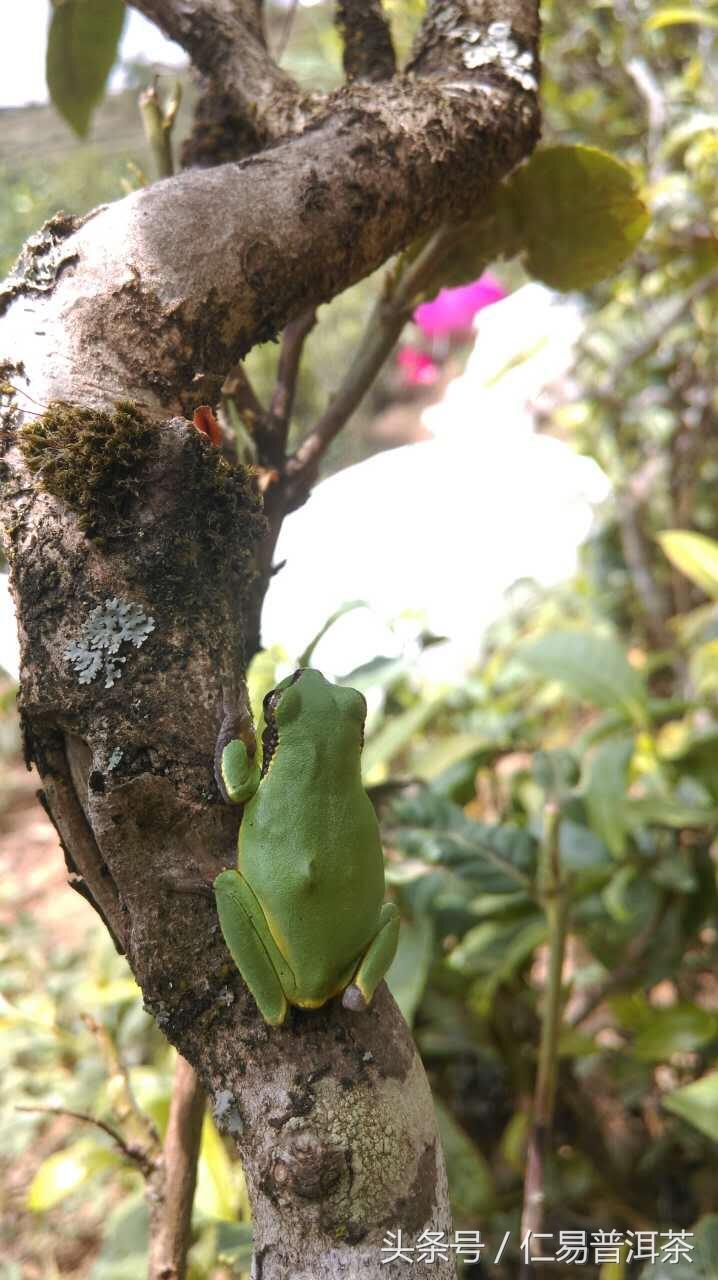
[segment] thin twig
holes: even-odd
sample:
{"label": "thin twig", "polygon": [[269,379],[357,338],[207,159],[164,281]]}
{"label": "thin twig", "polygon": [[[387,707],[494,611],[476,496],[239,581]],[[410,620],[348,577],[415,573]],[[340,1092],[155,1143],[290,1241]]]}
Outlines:
{"label": "thin twig", "polygon": [[138,1142],[143,1141],[154,1158],[160,1157],[161,1144],[158,1132],[152,1120],[140,1107],[135,1098],[131,1085],[128,1072],[107,1029],[99,1023],[89,1014],[82,1013],[82,1020],[98,1041],[108,1075],[118,1085],[113,1098],[113,1108],[120,1123],[133,1130]]}
{"label": "thin twig", "polygon": [[155,1172],[156,1164],[151,1154],[144,1149],[140,1147],[125,1141],[119,1132],[103,1121],[87,1114],[70,1109],[61,1107],[34,1105],[36,1106],[16,1105],[15,1110],[20,1112],[31,1113],[38,1113],[69,1117],[84,1123],[92,1125],[106,1133],[112,1140],[127,1159],[138,1166],[144,1177],[149,1177]]}
{"label": "thin twig", "polygon": [[[271,398],[269,412],[267,416],[267,439],[272,442],[272,456],[266,460],[274,466],[284,461],[284,452],[294,401],[299,370],[305,341],[316,322],[316,307],[311,307],[288,325],[283,333],[275,387]],[[281,456],[275,452],[278,447],[281,451]]]}
{"label": "thin twig", "polygon": [[164,1177],[162,1195],[151,1216],[149,1272],[149,1280],[185,1280],[190,1239],[191,1220],[206,1099],[206,1094],[194,1070],[182,1056],[177,1057],[167,1130],[163,1150]]}
{"label": "thin twig", "polygon": [[355,358],[337,392],[317,424],[307,435],[287,462],[286,470],[287,510],[301,504],[315,480],[320,459],[358,406],[394,347],[423,290],[427,287],[457,236],[457,227],[445,224],[436,231],[396,282],[385,289],[373,310]]}
{"label": "thin twig", "polygon": [[540,1232],[543,1217],[545,1194],[545,1164],[551,1137],[558,1071],[558,1046],[561,1024],[562,998],[562,977],[566,944],[569,902],[566,882],[561,872],[559,842],[560,812],[556,804],[546,805],[544,835],[542,843],[539,888],[549,931],[549,960],[542,1019],[538,1066],[528,1144],[521,1229],[521,1238],[527,1242],[521,1268],[522,1280],[532,1272],[530,1237]]}
{"label": "thin twig", "polygon": [[275,62],[280,62],[286,50],[290,37],[298,5],[298,0],[290,0],[285,16],[283,25],[274,51],[272,56]]}
{"label": "thin twig", "polygon": [[256,429],[265,421],[267,414],[256,393],[242,364],[238,363],[229,371],[221,388],[221,396],[223,401],[231,399],[242,421],[251,435],[255,433]]}

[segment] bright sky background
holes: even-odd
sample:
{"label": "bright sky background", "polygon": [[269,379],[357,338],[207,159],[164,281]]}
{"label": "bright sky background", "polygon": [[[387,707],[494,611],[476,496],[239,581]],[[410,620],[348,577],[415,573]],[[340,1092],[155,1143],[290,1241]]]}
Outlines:
{"label": "bright sky background", "polygon": [[[49,0],[14,0],[11,14],[6,12],[3,27],[3,38],[0,44],[0,107],[17,106],[32,102],[45,102],[48,98],[45,80],[45,54],[47,29],[51,5]],[[124,31],[121,49],[122,57],[128,60],[143,60],[175,65],[186,60],[184,53],[178,46],[164,38],[156,27],[134,10],[130,9]],[[111,88],[119,88],[123,85],[121,72],[115,71],[110,84]]]}

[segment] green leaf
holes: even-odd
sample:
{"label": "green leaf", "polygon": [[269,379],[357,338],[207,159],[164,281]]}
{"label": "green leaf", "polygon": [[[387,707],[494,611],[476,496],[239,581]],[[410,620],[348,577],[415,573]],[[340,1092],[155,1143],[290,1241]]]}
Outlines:
{"label": "green leaf", "polygon": [[634,250],[648,226],[649,216],[632,169],[601,149],[579,145],[557,145],[538,148],[527,163],[513,173],[499,191],[497,217],[498,224],[509,223],[523,249],[529,273],[545,283],[560,290],[584,289],[615,273]]}
{"label": "green leaf", "polygon": [[628,786],[628,770],[634,749],[634,738],[608,740],[598,748],[589,762],[582,791],[591,827],[603,840],[613,854],[619,858],[625,851],[627,829],[625,812]]}
{"label": "green leaf", "polygon": [[718,29],[718,17],[688,6],[671,6],[659,10],[648,18],[644,24],[644,29],[648,31],[660,29],[669,26],[684,24],[693,24],[709,26]]}
{"label": "green leaf", "polygon": [[619,870],[603,891],[602,897],[607,910],[612,919],[621,925],[631,919],[633,902],[629,891],[638,871],[634,866],[624,865]]}
{"label": "green leaf", "polygon": [[668,797],[650,795],[642,798],[631,799],[626,808],[626,821],[632,829],[647,825],[663,826],[675,829],[712,827],[718,820],[718,809],[685,804]]}
{"label": "green leaf", "polygon": [[110,1214],[107,1220],[102,1247],[91,1272],[91,1280],[135,1280],[139,1276],[145,1275],[147,1270],[148,1224],[148,1210],[143,1191],[122,1201]]}
{"label": "green leaf", "polygon": [[241,1183],[242,1175],[240,1167],[232,1163],[209,1113],[207,1113],[203,1122],[195,1203],[196,1209],[206,1217],[226,1221],[236,1221],[242,1188]]}
{"label": "green leaf", "polygon": [[[692,1247],[685,1256],[678,1255],[678,1261],[674,1263],[672,1251],[668,1252],[667,1259],[644,1267],[640,1274],[641,1280],[715,1280],[718,1270],[718,1214],[707,1214],[692,1225],[685,1244]],[[660,1256],[668,1241],[667,1235],[663,1232],[658,1239],[656,1251]]]}
{"label": "green leaf", "polygon": [[78,135],[86,136],[93,110],[103,95],[108,77],[116,58],[126,12],[124,0],[53,0],[53,13],[49,29],[46,59],[46,76],[50,96],[55,107]]}
{"label": "green leaf", "polygon": [[430,721],[449,694],[448,687],[426,697],[398,715],[390,718],[367,742],[362,753],[362,773],[365,784],[374,785],[384,780],[390,763],[407,745],[416,734]]}
{"label": "green leaf", "polygon": [[594,705],[623,710],[637,725],[644,726],[647,719],[647,697],[645,685],[641,676],[629,663],[622,646],[613,637],[589,632],[567,631],[554,631],[521,645],[515,654],[521,662],[535,672],[562,685],[581,699]]}
{"label": "green leaf", "polygon": [[676,1089],[662,1099],[663,1106],[691,1124],[718,1144],[718,1070],[696,1081]]}
{"label": "green leaf", "polygon": [[457,1221],[476,1221],[492,1211],[494,1203],[494,1187],[490,1167],[478,1149],[439,1099],[434,1097],[434,1107],[442,1146],[446,1161],[451,1207]]}
{"label": "green leaf", "polygon": [[664,1009],[652,1008],[643,1025],[636,1036],[632,1047],[634,1056],[643,1061],[663,1061],[676,1052],[694,1051],[708,1043],[718,1035],[718,1016],[690,1003],[683,1003]]}
{"label": "green leaf", "polygon": [[433,949],[433,925],[427,916],[418,916],[415,920],[402,922],[397,951],[386,978],[390,990],[396,1001],[407,1024],[411,1026],[427,980]]}
{"label": "green leaf", "polygon": [[471,1003],[475,1010],[483,1015],[488,1013],[495,993],[501,983],[512,978],[536,949],[546,941],[547,929],[544,917],[534,913],[520,921],[508,920],[485,921],[470,930],[448,958],[448,968],[477,978],[472,986]]}
{"label": "green leaf", "polygon": [[27,1199],[28,1208],[35,1212],[41,1212],[53,1207],[75,1191],[97,1173],[122,1163],[119,1154],[89,1139],[83,1138],[63,1150],[52,1155],[42,1162],[31,1183]]}
{"label": "green leaf", "polygon": [[704,535],[687,531],[669,530],[658,535],[658,540],[664,552],[672,564],[713,599],[718,600],[718,542]]}
{"label": "green leaf", "polygon": [[476,822],[468,818],[459,806],[426,788],[412,795],[395,800],[387,819],[386,828],[392,844],[413,860],[441,868],[443,876],[449,872],[469,883],[471,893],[515,893],[518,887],[525,891],[529,887],[535,865],[537,842],[525,829],[508,825],[493,826]]}

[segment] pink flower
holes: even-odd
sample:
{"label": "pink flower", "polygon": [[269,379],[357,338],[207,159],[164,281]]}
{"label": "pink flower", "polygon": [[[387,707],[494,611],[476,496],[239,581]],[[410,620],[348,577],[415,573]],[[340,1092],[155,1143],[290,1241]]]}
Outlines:
{"label": "pink flower", "polygon": [[400,348],[396,357],[396,362],[403,375],[404,382],[410,385],[433,385],[439,377],[439,368],[432,358],[427,354],[414,347],[407,345]]}
{"label": "pink flower", "polygon": [[412,318],[427,336],[445,335],[470,328],[473,317],[481,310],[507,297],[507,292],[496,278],[486,271],[479,279],[466,285],[450,288],[443,288],[433,300],[417,307]]}

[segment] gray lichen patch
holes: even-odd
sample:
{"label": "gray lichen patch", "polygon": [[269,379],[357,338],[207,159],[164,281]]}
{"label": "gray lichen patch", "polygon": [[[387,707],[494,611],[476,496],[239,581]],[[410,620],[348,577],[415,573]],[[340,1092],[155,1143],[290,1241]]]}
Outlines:
{"label": "gray lichen patch", "polygon": [[244,1123],[238,1103],[230,1090],[225,1089],[218,1091],[214,1098],[212,1110],[212,1114],[217,1126],[221,1131],[236,1137],[244,1131]]}
{"label": "gray lichen patch", "polygon": [[538,87],[533,53],[527,48],[522,48],[519,40],[507,21],[493,21],[485,30],[477,24],[466,23],[455,28],[449,35],[452,40],[460,42],[462,62],[467,69],[472,70],[482,67],[495,67],[517,82],[527,91],[535,91]]}
{"label": "gray lichen patch", "polygon": [[104,604],[93,609],[84,623],[78,639],[70,642],[64,651],[64,657],[73,667],[78,676],[78,684],[90,684],[99,675],[103,676],[105,689],[112,688],[122,674],[122,666],[126,663],[127,655],[119,652],[124,644],[140,649],[155,628],[155,619],[147,616],[139,605],[114,598],[105,600]]}

